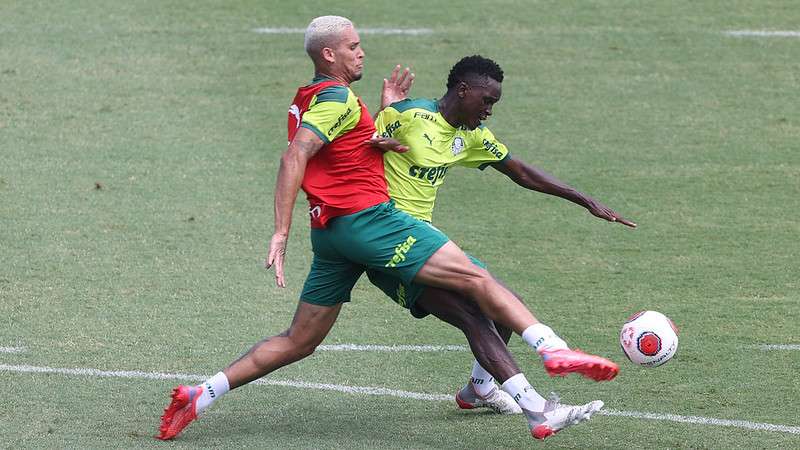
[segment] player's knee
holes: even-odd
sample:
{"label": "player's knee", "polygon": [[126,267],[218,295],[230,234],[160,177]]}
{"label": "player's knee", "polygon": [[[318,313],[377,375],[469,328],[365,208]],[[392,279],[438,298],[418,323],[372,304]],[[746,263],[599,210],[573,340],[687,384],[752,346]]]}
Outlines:
{"label": "player's knee", "polygon": [[312,355],[321,341],[321,339],[314,335],[295,335],[290,337],[293,347],[293,351],[299,360]]}
{"label": "player's knee", "polygon": [[315,351],[321,340],[315,336],[306,335],[302,333],[297,333],[295,329],[290,328],[290,329],[281,334],[281,336],[286,338],[287,345],[286,352],[292,361],[297,361],[312,355]]}
{"label": "player's knee", "polygon": [[300,359],[305,358],[312,355],[315,351],[317,347],[317,343],[302,343],[295,349]]}
{"label": "player's knee", "polygon": [[464,277],[462,285],[462,291],[461,293],[471,299],[481,297],[489,290],[491,285],[496,282],[486,271],[477,271]]}

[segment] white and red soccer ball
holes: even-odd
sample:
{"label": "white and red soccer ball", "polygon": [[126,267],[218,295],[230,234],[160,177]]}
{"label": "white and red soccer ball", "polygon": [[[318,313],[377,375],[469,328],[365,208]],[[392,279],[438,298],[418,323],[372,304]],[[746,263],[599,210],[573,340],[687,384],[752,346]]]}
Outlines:
{"label": "white and red soccer ball", "polygon": [[631,362],[646,367],[657,367],[669,361],[675,355],[678,345],[677,329],[672,321],[664,315],[655,311],[643,311],[635,314],[628,319],[623,326],[620,333],[620,344],[624,353]]}

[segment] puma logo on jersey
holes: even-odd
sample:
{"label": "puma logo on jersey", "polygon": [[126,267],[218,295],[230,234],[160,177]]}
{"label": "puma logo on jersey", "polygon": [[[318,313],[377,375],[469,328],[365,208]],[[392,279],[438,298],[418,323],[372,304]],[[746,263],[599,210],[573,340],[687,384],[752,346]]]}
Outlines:
{"label": "puma logo on jersey", "polygon": [[427,139],[429,141],[429,145],[432,145],[432,140],[428,135],[427,133],[423,133],[423,137]]}
{"label": "puma logo on jersey", "polygon": [[294,116],[296,120],[296,128],[299,128],[301,121],[300,111],[298,106],[294,104],[292,104],[289,108],[288,112]]}

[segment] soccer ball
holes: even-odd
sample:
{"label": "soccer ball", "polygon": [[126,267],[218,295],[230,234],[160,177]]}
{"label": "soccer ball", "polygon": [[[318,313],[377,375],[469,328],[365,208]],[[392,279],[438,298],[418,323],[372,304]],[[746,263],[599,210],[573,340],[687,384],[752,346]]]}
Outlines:
{"label": "soccer ball", "polygon": [[657,367],[669,361],[675,355],[678,345],[677,329],[672,321],[664,315],[655,311],[643,311],[635,314],[629,318],[623,326],[620,333],[620,343],[623,352],[631,362],[646,367]]}

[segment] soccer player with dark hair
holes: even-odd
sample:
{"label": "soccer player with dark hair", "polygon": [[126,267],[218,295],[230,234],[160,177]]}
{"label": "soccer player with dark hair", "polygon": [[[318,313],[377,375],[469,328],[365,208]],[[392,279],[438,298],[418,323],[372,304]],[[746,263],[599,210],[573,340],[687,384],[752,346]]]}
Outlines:
{"label": "soccer player with dark hair", "polygon": [[[545,368],[552,374],[575,372],[599,381],[614,378],[618,369],[614,363],[599,357],[569,350],[551,330],[538,322],[526,307],[488,272],[475,264],[439,230],[397,209],[389,198],[384,171],[383,151],[402,152],[408,148],[389,137],[369,140],[377,131],[364,103],[350,90],[350,84],[362,77],[364,55],[358,34],[349,19],[336,16],[323,16],[312,20],[305,34],[305,48],[314,65],[315,76],[311,83],[299,89],[289,110],[288,127],[289,146],[282,156],[275,191],[275,231],[270,242],[266,266],[275,268],[277,286],[286,287],[283,264],[295,200],[300,188],[305,192],[309,203],[312,248],[314,257],[291,324],[284,332],[261,341],[222,371],[197,386],[179,386],[173,390],[172,399],[161,418],[158,439],[173,439],[215,401],[228,392],[310,355],[330,331],[344,303],[349,301],[352,288],[363,272],[369,269],[392,275],[408,286],[413,282],[452,291],[473,302],[485,316],[512,329],[541,354],[548,354]],[[534,436],[546,434],[587,419],[603,405],[601,401],[581,406],[531,411],[528,416]],[[527,384],[503,388],[512,396],[526,397]]]}
{"label": "soccer player with dark hair", "polygon": [[[491,166],[522,187],[560,197],[585,207],[590,213],[602,219],[632,227],[636,226],[599,202],[567,185],[538,168],[513,157],[482,122],[491,115],[493,106],[500,100],[503,71],[495,61],[475,55],[463,58],[452,67],[447,80],[447,91],[441,99],[405,99],[382,110],[376,117],[376,126],[383,139],[394,138],[410,148],[406,153],[387,152],[384,156],[385,169],[390,195],[397,207],[422,221],[430,223],[437,191],[454,165],[483,169]],[[503,384],[503,389],[509,392],[526,392],[517,400],[528,418],[535,437],[544,437],[559,429],[537,427],[538,415],[534,412],[543,410],[547,401],[531,387],[513,360],[495,349],[493,354],[498,355],[491,367],[484,368],[477,359],[468,383],[456,396],[457,404],[464,409],[486,404],[486,398],[497,390],[493,377]],[[446,321],[449,313],[469,301],[452,292],[428,287],[416,282],[406,283],[386,272],[367,270],[370,280],[399,304],[409,309],[416,318],[432,313]],[[550,356],[566,351],[567,345],[557,338],[540,351],[547,368]],[[507,343],[512,331],[497,323],[496,330]],[[545,334],[552,334],[552,330],[541,324],[535,324]],[[483,343],[494,341],[492,336],[483,337]],[[485,267],[481,261],[471,258],[476,265]],[[377,145],[381,139],[373,139]]]}

